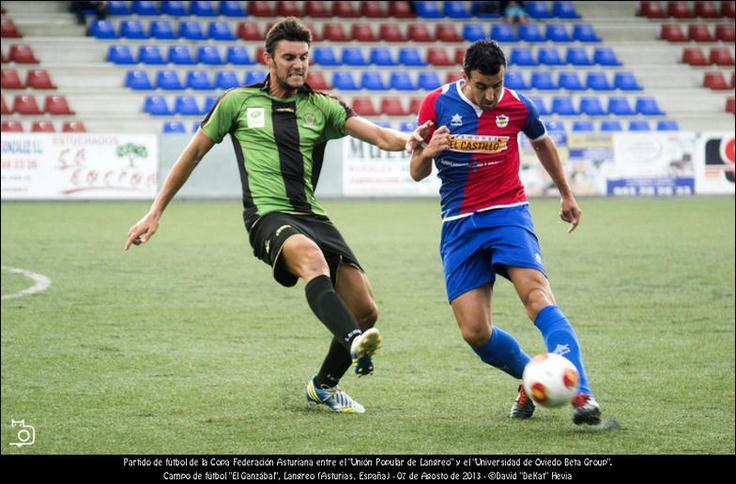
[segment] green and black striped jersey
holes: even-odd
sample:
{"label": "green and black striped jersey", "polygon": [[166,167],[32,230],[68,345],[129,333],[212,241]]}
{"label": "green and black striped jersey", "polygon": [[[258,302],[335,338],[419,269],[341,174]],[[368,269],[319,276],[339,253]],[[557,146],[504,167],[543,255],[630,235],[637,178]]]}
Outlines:
{"label": "green and black striped jersey", "polygon": [[204,133],[217,144],[229,133],[234,146],[242,183],[245,225],[249,229],[262,216],[271,212],[307,213],[323,216],[327,214],[316,200],[314,194],[321,168],[326,144],[328,140],[344,137],[345,122],[356,113],[335,97],[313,90],[306,85],[293,98],[281,99],[269,95],[268,77],[263,83],[229,90],[222,96],[200,125]]}

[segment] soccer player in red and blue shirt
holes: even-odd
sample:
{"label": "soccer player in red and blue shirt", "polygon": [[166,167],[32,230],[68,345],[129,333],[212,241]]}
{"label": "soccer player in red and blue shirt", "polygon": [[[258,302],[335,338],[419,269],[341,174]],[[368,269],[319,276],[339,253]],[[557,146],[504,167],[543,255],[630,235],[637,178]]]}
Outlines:
{"label": "soccer player in red and blue shirt", "polygon": [[[580,375],[580,392],[573,401],[573,423],[595,425],[601,422],[600,406],[593,397],[583,365],[579,343],[570,323],[557,305],[545,273],[538,241],[533,226],[524,189],[519,177],[520,164],[518,135],[522,132],[530,139],[539,159],[561,194],[561,219],[571,224],[568,232],[573,231],[580,221],[581,212],[568,183],[553,141],[549,138],[533,103],[519,93],[504,87],[505,55],[494,41],[478,41],[468,48],[464,56],[463,78],[454,83],[447,84],[428,94],[421,105],[418,123],[432,122],[425,144],[413,152],[410,167],[411,177],[417,182],[431,174],[433,159],[441,181],[442,234],[440,251],[445,274],[447,295],[463,337],[484,362],[520,379],[530,358],[523,352],[515,338],[491,323],[492,288],[497,274],[511,280],[530,317],[542,334],[548,351],[563,355],[575,365]],[[521,387],[510,414],[514,418],[530,418],[535,406]]]}

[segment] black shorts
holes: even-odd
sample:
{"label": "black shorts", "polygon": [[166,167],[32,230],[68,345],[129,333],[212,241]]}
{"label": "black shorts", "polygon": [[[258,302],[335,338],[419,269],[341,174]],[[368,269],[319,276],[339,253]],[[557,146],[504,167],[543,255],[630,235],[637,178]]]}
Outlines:
{"label": "black shorts", "polygon": [[328,264],[333,285],[335,284],[338,266],[342,263],[347,263],[362,271],[362,267],[336,227],[327,217],[306,214],[302,215],[296,215],[279,212],[272,212],[261,217],[255,224],[249,232],[249,238],[255,256],[271,266],[273,270],[274,279],[284,286],[290,287],[296,284],[299,278],[287,270],[283,261],[280,257],[283,243],[290,236],[296,234],[302,234],[315,242],[322,251]]}

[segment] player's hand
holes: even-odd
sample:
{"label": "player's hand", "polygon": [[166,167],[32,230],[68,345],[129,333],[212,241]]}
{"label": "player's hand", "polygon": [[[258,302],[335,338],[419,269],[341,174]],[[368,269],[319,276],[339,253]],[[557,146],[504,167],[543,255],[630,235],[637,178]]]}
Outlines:
{"label": "player's hand", "polygon": [[411,153],[419,146],[426,146],[425,140],[427,137],[430,128],[432,127],[433,123],[431,120],[427,120],[424,124],[416,128],[406,142],[405,149],[407,153]]}
{"label": "player's hand", "polygon": [[448,149],[449,147],[449,135],[450,131],[447,126],[442,126],[434,132],[430,141],[426,149],[427,155],[433,158],[440,153]]}
{"label": "player's hand", "polygon": [[160,215],[153,212],[150,212],[131,227],[128,233],[128,238],[125,245],[125,250],[127,251],[131,245],[140,245],[148,241],[154,235],[158,228],[160,221]]}
{"label": "player's hand", "polygon": [[567,232],[570,233],[578,226],[582,213],[574,197],[570,196],[561,199],[561,206],[560,217],[562,220],[571,224]]}

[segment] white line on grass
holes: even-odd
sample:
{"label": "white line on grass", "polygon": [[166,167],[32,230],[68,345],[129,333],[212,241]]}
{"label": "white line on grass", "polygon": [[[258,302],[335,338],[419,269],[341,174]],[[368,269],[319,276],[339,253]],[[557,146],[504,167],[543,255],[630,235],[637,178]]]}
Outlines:
{"label": "white line on grass", "polygon": [[51,281],[48,277],[23,269],[2,266],[2,270],[8,272],[21,274],[35,281],[35,285],[31,287],[12,294],[2,295],[1,300],[11,299],[25,296],[45,291],[50,287]]}

